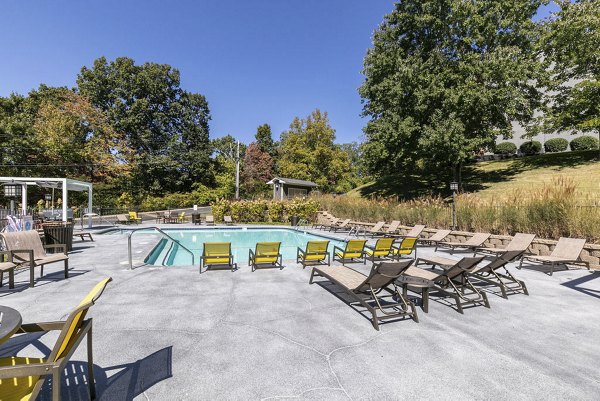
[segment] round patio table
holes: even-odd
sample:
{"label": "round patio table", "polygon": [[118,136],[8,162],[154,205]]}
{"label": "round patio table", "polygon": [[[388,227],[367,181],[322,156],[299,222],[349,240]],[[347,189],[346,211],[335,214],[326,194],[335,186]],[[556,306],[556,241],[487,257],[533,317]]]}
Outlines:
{"label": "round patio table", "polygon": [[20,313],[16,310],[12,308],[0,305],[0,312],[1,316],[0,325],[0,344],[1,344],[10,338],[20,327],[22,323],[22,318]]}

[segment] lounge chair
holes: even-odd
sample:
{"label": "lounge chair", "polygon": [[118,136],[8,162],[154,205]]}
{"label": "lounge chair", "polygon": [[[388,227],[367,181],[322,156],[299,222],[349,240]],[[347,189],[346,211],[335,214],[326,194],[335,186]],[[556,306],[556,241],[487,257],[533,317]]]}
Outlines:
{"label": "lounge chair", "polygon": [[365,248],[367,240],[353,239],[346,243],[345,249],[339,248],[341,247],[334,246],[334,250],[333,261],[335,262],[336,260],[340,261],[344,266],[348,261],[353,262],[360,261],[361,257],[364,264],[366,264],[366,253]]}
{"label": "lounge chair", "polygon": [[270,267],[278,267],[283,270],[282,257],[280,250],[281,242],[260,242],[256,244],[254,252],[250,248],[248,263],[254,272],[258,268],[266,265]]}
{"label": "lounge chair", "polygon": [[418,239],[420,236],[425,227],[425,225],[416,225],[405,234],[397,235],[395,235],[396,238],[400,238],[413,237]]}
{"label": "lounge chair", "polygon": [[416,259],[417,251],[417,237],[404,237],[401,241],[398,246],[392,246],[392,257],[399,259],[405,256],[410,256],[414,251],[414,256]]}
{"label": "lounge chair", "polygon": [[392,221],[386,229],[382,232],[384,236],[391,236],[396,235],[399,229],[399,227],[401,223],[400,221]]}
{"label": "lounge chair", "polygon": [[9,276],[9,289],[14,289],[14,271],[17,265],[13,263],[13,256],[11,251],[0,251],[0,255],[4,256],[5,254],[7,260],[1,259],[0,266],[0,287],[4,286],[3,285],[3,278],[4,272],[7,272]]}
{"label": "lounge chair", "polygon": [[544,265],[550,265],[550,270],[549,275],[552,276],[555,265],[564,265],[568,270],[568,264],[581,265],[589,269],[589,263],[581,260],[581,253],[585,245],[586,241],[585,239],[580,239],[561,237],[550,255],[544,256],[533,255],[523,256],[518,267],[520,269],[522,266],[524,260],[543,264]]}
{"label": "lounge chair", "polygon": [[374,237],[383,235],[382,229],[385,224],[385,222],[383,221],[379,221],[368,231],[364,235]]}
{"label": "lounge chair", "polygon": [[210,242],[208,243],[204,243],[202,255],[200,259],[200,274],[204,266],[207,270],[210,268],[224,268],[231,269],[232,273],[237,267],[237,263],[234,263],[234,258],[231,249],[231,242]]}
{"label": "lounge chair", "polygon": [[[303,268],[307,266],[322,265],[326,264],[328,267],[330,264],[330,254],[328,250],[329,241],[325,240],[320,241],[308,241],[305,250],[298,247],[297,250],[297,256],[296,263],[302,264]],[[324,262],[326,258],[327,262]]]}
{"label": "lounge chair", "polygon": [[213,226],[215,225],[214,220],[214,216],[212,215],[207,215],[205,220],[207,225]]}
{"label": "lounge chair", "polygon": [[[47,358],[10,356],[0,358],[0,400],[36,400],[47,377],[52,375],[52,401],[61,401],[61,375],[75,351],[84,338],[87,337],[87,379],[90,399],[96,399],[93,369],[92,331],[92,319],[85,319],[88,310],[99,299],[107,284],[113,279],[107,278],[97,284],[70,314],[65,321],[22,324],[16,334],[40,332],[61,331],[52,350]],[[76,385],[77,381],[73,381],[70,385]]]}
{"label": "lounge chair", "polygon": [[487,254],[497,256],[499,256],[509,251],[521,251],[522,254],[527,250],[533,241],[536,235],[532,234],[516,233],[510,242],[503,248],[485,248],[487,247],[476,248],[474,255],[479,254]]}
{"label": "lounge chair", "polygon": [[[68,278],[68,257],[66,253],[66,246],[62,244],[55,244],[43,245],[37,231],[31,230],[32,231],[10,232],[0,234],[4,241],[7,250],[12,252],[13,256],[13,262],[19,265],[29,266],[30,270],[30,287],[34,287],[34,269],[39,266],[41,270],[40,276],[43,276],[43,271],[44,265],[62,261],[64,264],[64,277]],[[62,253],[47,254],[46,249],[62,250]]]}
{"label": "lounge chair", "polygon": [[118,224],[131,224],[131,221],[128,215],[122,214],[120,214],[116,216],[116,220],[115,223]]}
{"label": "lounge chair", "polygon": [[449,248],[451,254],[457,249],[462,249],[474,251],[477,248],[481,247],[485,241],[487,241],[492,234],[486,233],[476,233],[465,242],[440,242],[436,245],[435,252],[440,248]]}
{"label": "lounge chair", "polygon": [[331,218],[331,220],[330,221],[325,223],[320,226],[320,229],[325,230],[331,230],[332,227],[336,227],[340,222],[340,219],[338,218]]}
{"label": "lounge chair", "polygon": [[231,216],[224,216],[223,220],[224,220],[225,225],[233,225],[233,222]]}
{"label": "lounge chair", "polygon": [[420,244],[426,245],[435,246],[437,247],[438,243],[444,240],[451,232],[451,230],[437,230],[431,237],[427,238],[421,238],[417,241],[419,245]]}
{"label": "lounge chair", "polygon": [[341,231],[350,231],[352,227],[348,225],[350,224],[351,219],[347,219],[335,226],[331,226],[330,229],[330,231],[338,232]]}
{"label": "lounge chair", "polygon": [[[368,276],[353,269],[342,266],[329,266],[313,267],[309,283],[313,284],[315,276],[321,276],[336,284],[344,290],[354,301],[359,303],[366,308],[372,315],[371,321],[375,329],[379,331],[379,322],[391,319],[395,319],[408,316],[418,323],[418,317],[415,305],[399,292],[394,282],[411,264],[412,259],[399,262],[384,262],[373,265]],[[382,296],[382,289],[391,295],[387,297]]]}
{"label": "lounge chair", "polygon": [[80,237],[81,241],[85,241],[84,237],[88,237],[92,242],[94,241],[91,233],[83,230],[74,230],[73,233],[73,237]]}
{"label": "lounge chair", "polygon": [[[506,265],[520,258],[524,251],[525,250],[510,250],[512,251],[507,251],[497,257],[488,264],[484,266],[478,266],[470,272],[471,276],[488,284],[500,287],[503,298],[508,298],[507,296],[508,292],[515,293],[523,292],[525,295],[529,295],[528,291],[524,282],[516,278],[510,273],[506,267]],[[500,273],[500,269],[504,269],[504,273]]]}
{"label": "lounge chair", "polygon": [[[410,279],[428,280],[433,284],[429,286],[419,286],[423,302],[424,312],[428,312],[429,297],[430,287],[439,292],[454,299],[458,312],[463,313],[463,305],[477,304],[481,303],[488,308],[490,307],[486,294],[477,290],[470,280],[468,276],[484,258],[483,256],[479,257],[465,257],[459,260],[445,258],[434,256],[417,259],[415,266],[411,267],[403,273],[409,280],[403,284],[403,292],[406,293],[407,289],[410,287]],[[438,266],[443,270],[426,270],[416,266],[423,263],[433,267]],[[402,283],[402,278],[398,281]]]}
{"label": "lounge chair", "polygon": [[132,222],[138,224],[142,223],[142,218],[138,216],[137,212],[133,211],[129,211],[131,212],[128,212],[130,222]]}
{"label": "lounge chair", "polygon": [[377,240],[375,246],[371,247],[366,245],[366,255],[365,259],[369,259],[373,264],[377,260],[388,258],[388,257],[393,258],[393,244],[396,239],[387,237],[385,238],[381,238]]}

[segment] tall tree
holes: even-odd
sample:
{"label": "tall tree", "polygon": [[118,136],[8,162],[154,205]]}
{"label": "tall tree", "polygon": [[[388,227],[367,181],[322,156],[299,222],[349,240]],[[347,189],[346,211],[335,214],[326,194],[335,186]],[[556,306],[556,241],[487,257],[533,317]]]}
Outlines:
{"label": "tall tree", "polygon": [[304,119],[296,117],[291,124],[289,130],[281,135],[279,151],[278,172],[282,177],[310,180],[318,184],[323,191],[344,191],[345,187],[339,187],[340,183],[347,177],[351,169],[348,155],[339,146],[334,144],[335,136],[335,131],[330,125],[327,113],[317,109]]}
{"label": "tall tree", "polygon": [[492,145],[497,135],[512,136],[511,121],[528,122],[542,101],[537,86],[545,74],[534,47],[537,29],[532,17],[544,0],[400,0],[374,34],[373,43],[364,60],[365,81],[359,90],[364,102],[364,115],[371,117],[364,130],[366,135],[364,158],[370,171],[375,174],[389,174],[416,163],[450,168],[456,173],[463,162],[480,149]]}
{"label": "tall tree", "polygon": [[273,161],[270,155],[266,152],[262,150],[257,142],[252,142],[248,147],[245,153],[242,175],[243,188],[246,195],[255,196],[268,193],[269,187],[266,183],[273,178]]}
{"label": "tall tree", "polygon": [[555,130],[596,131],[600,136],[600,2],[596,0],[557,0],[560,9],[545,25],[545,33],[543,43],[543,48],[548,60],[552,62],[551,66],[553,74],[549,93],[551,98],[550,111],[547,115],[550,128]]}
{"label": "tall tree", "polygon": [[92,104],[105,112],[114,128],[125,135],[127,145],[133,150],[136,162],[131,183],[137,193],[142,194],[150,192],[157,195],[167,192],[188,190],[194,182],[211,182],[209,129],[208,124],[210,117],[208,104],[202,95],[187,92],[180,87],[180,76],[177,70],[166,64],[147,63],[137,66],[131,58],[122,57],[110,62],[102,57],[94,61],[93,68],[83,67],[77,79],[78,92],[89,98]]}
{"label": "tall tree", "polygon": [[272,132],[271,128],[269,124],[264,124],[257,127],[257,131],[255,135],[256,142],[262,152],[269,154],[273,159],[276,155],[276,145],[272,137]]}

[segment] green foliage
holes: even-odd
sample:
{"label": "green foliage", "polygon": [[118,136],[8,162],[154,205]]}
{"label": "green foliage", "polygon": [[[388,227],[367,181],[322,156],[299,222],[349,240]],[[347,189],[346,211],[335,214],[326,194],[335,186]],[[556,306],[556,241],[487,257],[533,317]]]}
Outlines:
{"label": "green foliage", "polygon": [[257,143],[261,151],[267,153],[271,158],[275,158],[277,153],[277,148],[275,143],[272,138],[272,133],[270,125],[264,124],[257,128],[257,131],[255,137]]}
{"label": "green foliage", "polygon": [[221,221],[224,215],[231,215],[234,220],[238,222],[268,222],[275,223],[288,222],[291,216],[298,216],[303,219],[312,220],[319,209],[319,203],[312,199],[295,199],[289,202],[258,200],[246,201],[233,201],[222,199],[211,204],[212,211],[213,215],[217,221]]}
{"label": "green foliage", "polygon": [[511,137],[513,121],[528,122],[542,99],[537,86],[545,74],[532,42],[537,27],[531,20],[542,0],[501,0],[479,1],[445,0],[407,0],[396,3],[394,11],[386,17],[374,34],[373,43],[364,60],[365,81],[359,90],[364,102],[364,115],[371,118],[365,128],[364,160],[370,172],[379,176],[407,168],[413,168],[420,161],[424,165],[455,168],[483,148],[491,147],[497,136]]}
{"label": "green foliage", "polygon": [[545,142],[544,145],[545,152],[551,153],[558,152],[562,152],[566,150],[567,150],[569,143],[566,139],[562,138],[552,138]]}
{"label": "green foliage", "polygon": [[520,152],[526,155],[533,155],[541,153],[542,148],[542,144],[538,141],[529,141],[521,144],[519,148]]}
{"label": "green foliage", "polygon": [[502,142],[495,145],[494,153],[496,154],[503,155],[511,155],[515,154],[517,150],[517,146],[514,143],[510,142]]}
{"label": "green foliage", "polygon": [[597,138],[590,136],[581,136],[574,139],[570,142],[570,147],[572,151],[587,150],[593,150],[599,148],[599,142]]}
{"label": "green foliage", "polygon": [[334,144],[335,136],[335,130],[330,126],[327,113],[316,109],[306,119],[295,118],[288,131],[284,132],[281,136],[278,165],[278,174],[283,177],[307,180],[317,183],[322,191],[332,191],[350,177],[351,168],[347,153],[341,150],[339,146]]}

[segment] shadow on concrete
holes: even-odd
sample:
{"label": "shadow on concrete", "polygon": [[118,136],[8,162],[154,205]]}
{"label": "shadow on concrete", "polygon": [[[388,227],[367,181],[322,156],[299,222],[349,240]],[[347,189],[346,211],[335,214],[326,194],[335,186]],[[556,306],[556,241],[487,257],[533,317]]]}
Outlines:
{"label": "shadow on concrete", "polygon": [[[41,277],[39,277],[39,268],[36,268],[36,276],[34,283],[35,286],[44,286],[56,282],[73,278],[90,272],[92,270],[69,269],[69,278],[64,278],[64,271],[61,266],[60,271],[46,273]],[[13,289],[10,289],[8,285],[8,281],[7,277],[4,277],[3,285],[0,289],[0,298],[6,296],[26,290],[29,288],[29,267],[15,272],[15,284]]]}
{"label": "shadow on concrete", "polygon": [[600,280],[593,282],[597,284],[596,288],[591,288],[583,286],[593,280],[600,279],[600,274],[596,272],[579,278],[560,284],[564,286],[580,292],[587,295],[600,299]]}

